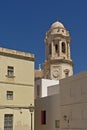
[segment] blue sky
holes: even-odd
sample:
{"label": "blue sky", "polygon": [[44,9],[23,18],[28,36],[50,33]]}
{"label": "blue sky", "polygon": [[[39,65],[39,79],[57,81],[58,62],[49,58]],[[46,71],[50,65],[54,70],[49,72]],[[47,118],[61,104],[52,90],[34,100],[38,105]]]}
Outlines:
{"label": "blue sky", "polygon": [[52,23],[58,20],[59,21],[63,23],[64,25],[69,31],[72,38],[71,45],[71,55],[74,62],[74,73],[78,73],[82,71],[86,71],[87,69],[87,1],[85,0],[4,0],[0,1],[0,47],[2,47],[19,50],[22,51],[33,53],[35,54],[35,68],[38,68],[38,64],[43,63],[45,59],[45,45],[44,40],[45,34],[48,30]]}

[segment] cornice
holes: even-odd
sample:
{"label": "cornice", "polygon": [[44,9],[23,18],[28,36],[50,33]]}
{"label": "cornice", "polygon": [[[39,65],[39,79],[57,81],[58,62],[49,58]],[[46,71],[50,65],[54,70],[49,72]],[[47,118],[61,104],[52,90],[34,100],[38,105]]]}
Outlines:
{"label": "cornice", "polygon": [[27,60],[34,61],[35,57],[34,59],[34,54],[27,53],[19,51],[8,49],[4,48],[0,48],[0,55],[9,57],[13,57],[14,58]]}
{"label": "cornice", "polygon": [[56,64],[67,63],[73,66],[74,66],[74,62],[72,60],[60,59],[52,59],[48,61],[47,60],[47,64]]}

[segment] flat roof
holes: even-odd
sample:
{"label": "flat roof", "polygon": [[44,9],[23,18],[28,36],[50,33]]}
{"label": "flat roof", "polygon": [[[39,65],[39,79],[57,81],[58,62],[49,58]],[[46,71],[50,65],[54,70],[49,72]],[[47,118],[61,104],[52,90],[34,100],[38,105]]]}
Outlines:
{"label": "flat roof", "polygon": [[74,75],[70,76],[66,78],[64,78],[60,80],[60,84],[63,84],[71,82],[75,82],[75,80],[80,80],[85,77],[87,78],[87,71],[82,71],[84,72],[80,72]]}
{"label": "flat roof", "polygon": [[1,48],[0,46],[0,55],[12,57],[17,58],[28,60],[30,60],[34,61],[34,54],[29,53],[15,50],[5,48]]}

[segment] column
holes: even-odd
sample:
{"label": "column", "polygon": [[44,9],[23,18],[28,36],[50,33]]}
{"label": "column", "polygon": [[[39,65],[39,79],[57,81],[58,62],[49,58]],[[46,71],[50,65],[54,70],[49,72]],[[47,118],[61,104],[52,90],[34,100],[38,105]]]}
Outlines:
{"label": "column", "polygon": [[54,45],[53,40],[51,45],[52,53],[52,59],[54,56],[54,47],[53,43]]}
{"label": "column", "polygon": [[61,55],[61,40],[59,40],[59,58]]}
{"label": "column", "polygon": [[68,43],[67,47],[68,45],[68,57],[70,60],[70,44]]}

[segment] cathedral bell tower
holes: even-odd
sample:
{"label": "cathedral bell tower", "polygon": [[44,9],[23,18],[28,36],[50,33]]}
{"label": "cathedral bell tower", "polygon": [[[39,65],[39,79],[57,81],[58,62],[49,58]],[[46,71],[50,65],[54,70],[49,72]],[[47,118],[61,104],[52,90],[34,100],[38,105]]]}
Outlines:
{"label": "cathedral bell tower", "polygon": [[73,73],[73,61],[71,60],[70,51],[70,44],[71,38],[69,33],[66,29],[63,24],[57,21],[58,22],[53,23],[50,28],[46,34],[45,40],[46,46],[46,59],[44,65],[44,76],[45,78],[58,80],[64,78],[68,76],[71,76]]}

